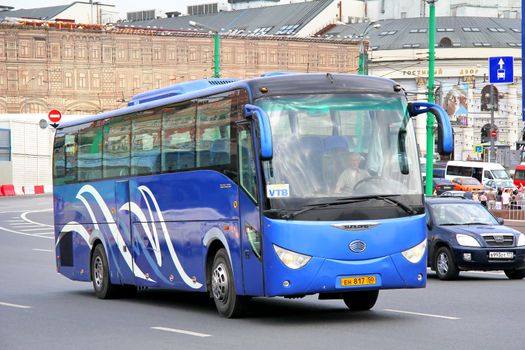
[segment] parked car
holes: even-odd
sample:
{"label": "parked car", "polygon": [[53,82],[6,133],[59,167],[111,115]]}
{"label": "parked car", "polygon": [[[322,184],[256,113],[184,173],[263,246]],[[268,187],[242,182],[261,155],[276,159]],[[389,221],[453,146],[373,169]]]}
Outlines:
{"label": "parked car", "polygon": [[433,188],[436,193],[436,195],[440,195],[444,192],[454,190],[454,185],[450,180],[442,178],[434,178],[433,181]]}
{"label": "parked car", "polygon": [[523,279],[525,275],[525,234],[503,225],[503,219],[497,219],[483,206],[477,202],[452,198],[427,198],[425,203],[427,211],[428,253],[428,266],[435,271],[440,280],[451,280],[457,278],[460,271],[473,270],[503,270],[509,279]]}
{"label": "parked car", "polygon": [[450,191],[446,191],[440,194],[440,197],[452,197],[457,198],[470,199],[472,198],[472,194],[471,192],[467,192],[461,191],[452,190]]}
{"label": "parked car", "polygon": [[451,180],[454,184],[454,189],[459,191],[472,192],[476,190],[479,191],[483,191],[485,186],[481,184],[480,181],[475,178],[469,177],[458,177]]}
{"label": "parked car", "polygon": [[491,188],[497,190],[498,188],[511,189],[513,192],[518,187],[514,184],[513,180],[488,180],[485,184],[486,187]]}

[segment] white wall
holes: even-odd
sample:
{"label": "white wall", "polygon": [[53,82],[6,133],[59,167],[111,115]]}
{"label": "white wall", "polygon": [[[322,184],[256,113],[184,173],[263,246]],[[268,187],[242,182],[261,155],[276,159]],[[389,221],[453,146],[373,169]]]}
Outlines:
{"label": "white wall", "polygon": [[43,114],[0,114],[0,128],[11,129],[11,162],[4,161],[0,162],[0,183],[5,184],[23,185],[27,186],[42,185],[52,185],[52,150],[54,131],[51,127],[44,129],[40,129],[39,122],[42,119],[47,119],[47,115]]}

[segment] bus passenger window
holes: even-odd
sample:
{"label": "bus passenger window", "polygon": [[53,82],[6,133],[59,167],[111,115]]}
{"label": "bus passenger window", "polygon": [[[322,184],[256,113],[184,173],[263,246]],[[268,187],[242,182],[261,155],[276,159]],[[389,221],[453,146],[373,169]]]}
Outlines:
{"label": "bus passenger window", "polygon": [[156,114],[151,116],[143,116],[133,120],[132,135],[131,165],[132,169],[132,175],[146,175],[160,173],[160,139],[161,123],[160,116]]}
{"label": "bus passenger window", "polygon": [[103,136],[101,127],[86,126],[86,128],[80,130],[78,140],[78,180],[81,181],[102,179],[102,146]]}
{"label": "bus passenger window", "polygon": [[196,108],[194,104],[183,106],[178,106],[167,108],[163,111],[162,150],[162,171],[166,172],[190,169],[195,167],[195,118]]}
{"label": "bus passenger window", "polygon": [[117,118],[108,122],[104,127],[104,141],[103,164],[103,178],[110,178],[124,176],[129,176],[130,172],[130,142],[131,122],[130,118]]}

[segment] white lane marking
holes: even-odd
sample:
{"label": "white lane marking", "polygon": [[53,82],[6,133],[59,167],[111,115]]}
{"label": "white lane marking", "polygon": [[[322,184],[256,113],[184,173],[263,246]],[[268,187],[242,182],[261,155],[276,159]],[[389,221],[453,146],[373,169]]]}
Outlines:
{"label": "white lane marking", "polygon": [[445,319],[452,320],[458,320],[461,318],[456,317],[439,315],[422,313],[406,311],[401,310],[389,309],[384,309],[384,311],[399,313],[412,315],[429,317]]}
{"label": "white lane marking", "polygon": [[44,252],[51,252],[52,254],[53,250],[45,249],[34,248],[31,250],[35,251]]}
{"label": "white lane marking", "polygon": [[37,231],[46,232],[46,233],[50,231],[43,231],[47,229],[42,227],[37,228],[31,227],[33,228],[16,228],[23,232]]}
{"label": "white lane marking", "polygon": [[29,236],[34,237],[45,238],[50,239],[54,239],[54,237],[51,237],[39,236],[35,234],[26,233],[12,230],[8,229],[4,227],[0,227],[0,230],[2,230],[13,233],[21,235]]}
{"label": "white lane marking", "polygon": [[[11,227],[16,228],[26,228],[35,227],[35,225],[31,223],[21,223],[17,224],[10,224]],[[42,229],[42,227],[39,228]]]}
{"label": "white lane marking", "polygon": [[28,211],[21,214],[20,217],[21,218],[25,221],[39,226],[50,227],[54,227],[54,226],[33,221],[27,218],[27,216],[29,213],[42,212],[52,211],[52,209],[43,209],[45,210],[40,210]]}
{"label": "white lane marking", "polygon": [[162,327],[149,327],[152,329],[156,330],[169,332],[176,333],[184,334],[199,337],[209,337],[212,335],[207,334],[194,332],[185,330],[177,329]]}
{"label": "white lane marking", "polygon": [[16,308],[20,308],[25,309],[32,308],[31,306],[21,305],[8,303],[2,302],[0,302],[0,306],[4,306]]}

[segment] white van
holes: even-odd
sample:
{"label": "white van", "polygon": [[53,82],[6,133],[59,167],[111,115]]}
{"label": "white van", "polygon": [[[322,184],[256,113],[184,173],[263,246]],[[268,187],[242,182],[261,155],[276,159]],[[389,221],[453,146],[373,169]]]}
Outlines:
{"label": "white van", "polygon": [[450,180],[457,177],[473,177],[478,179],[481,183],[485,184],[489,180],[493,179],[500,180],[505,180],[512,179],[503,166],[498,163],[492,163],[468,161],[448,161],[447,164],[445,174],[445,178]]}

